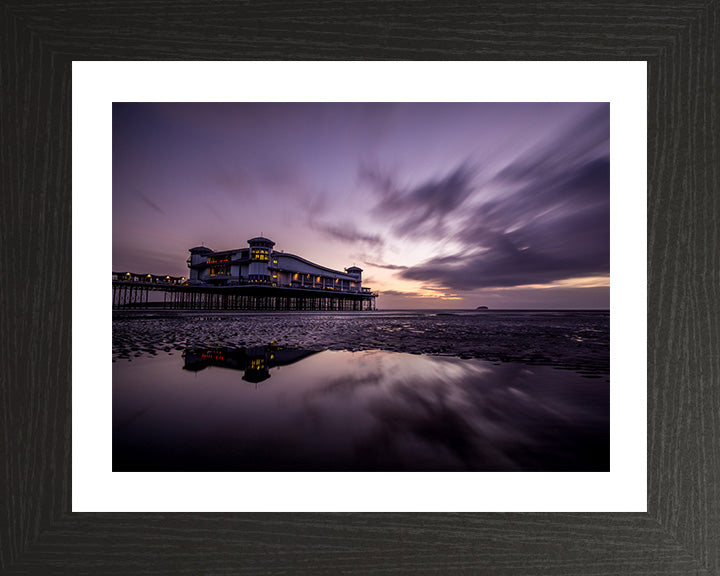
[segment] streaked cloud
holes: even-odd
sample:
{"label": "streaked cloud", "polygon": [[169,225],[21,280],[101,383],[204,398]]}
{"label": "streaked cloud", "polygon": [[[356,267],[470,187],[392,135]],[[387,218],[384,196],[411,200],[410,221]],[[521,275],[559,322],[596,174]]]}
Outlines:
{"label": "streaked cloud", "polygon": [[404,270],[408,269],[408,266],[403,265],[387,264],[383,264],[372,262],[366,261],[365,264],[369,266],[391,270]]}
{"label": "streaked cloud", "polygon": [[[490,181],[499,191],[494,195],[462,209],[461,219],[452,233],[453,238],[462,248],[450,256],[434,257],[403,271],[401,275],[404,279],[433,283],[457,290],[547,284],[578,277],[600,276],[609,274],[609,116],[594,112],[558,137],[516,158],[501,169]],[[575,134],[580,144],[567,140]]]}
{"label": "streaked cloud", "polygon": [[378,235],[361,232],[351,225],[342,226],[338,225],[319,223],[311,221],[311,228],[322,233],[326,237],[351,244],[363,243],[372,246],[380,246],[384,243],[382,238]]}
{"label": "streaked cloud", "polygon": [[444,227],[446,216],[459,208],[470,196],[474,190],[474,181],[478,168],[464,160],[447,173],[427,180],[416,186],[405,186],[398,182],[397,176],[383,172],[376,168],[361,165],[360,171],[361,181],[368,183],[380,198],[372,211],[373,215],[379,218],[391,221],[392,230],[396,235],[413,237],[441,233]]}

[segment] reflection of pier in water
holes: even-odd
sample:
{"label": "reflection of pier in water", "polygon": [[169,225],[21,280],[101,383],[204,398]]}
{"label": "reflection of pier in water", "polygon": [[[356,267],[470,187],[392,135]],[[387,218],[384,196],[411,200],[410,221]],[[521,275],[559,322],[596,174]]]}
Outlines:
{"label": "reflection of pier in water", "polygon": [[294,348],[283,348],[272,344],[265,346],[257,346],[245,348],[223,347],[189,348],[184,352],[184,369],[197,372],[209,366],[214,366],[244,371],[243,380],[254,383],[258,383],[270,378],[269,370],[271,368],[293,364],[316,353],[316,351]]}

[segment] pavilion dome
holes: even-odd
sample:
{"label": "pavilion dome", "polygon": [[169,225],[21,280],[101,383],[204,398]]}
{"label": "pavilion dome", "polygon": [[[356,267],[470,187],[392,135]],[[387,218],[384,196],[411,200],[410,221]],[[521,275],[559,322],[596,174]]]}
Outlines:
{"label": "pavilion dome", "polygon": [[249,245],[258,244],[264,244],[274,246],[275,244],[273,241],[267,238],[260,236],[259,237],[255,237],[247,241]]}

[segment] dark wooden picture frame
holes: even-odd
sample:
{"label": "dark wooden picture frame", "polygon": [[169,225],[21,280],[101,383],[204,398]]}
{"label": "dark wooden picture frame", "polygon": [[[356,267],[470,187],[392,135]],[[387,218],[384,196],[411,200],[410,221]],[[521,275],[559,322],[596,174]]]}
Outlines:
{"label": "dark wooden picture frame", "polygon": [[[718,0],[682,2],[462,2],[458,3],[402,2],[106,2],[94,4],[8,0],[0,6],[0,227],[3,267],[0,284],[0,431],[0,574],[116,574],[471,573],[500,575],[720,574],[720,260],[717,255],[720,176],[720,4]],[[646,60],[648,73],[648,513],[623,514],[97,514],[71,513],[71,64],[73,60],[142,60],[285,60],[290,59],[545,60]],[[100,283],[111,270],[107,262],[93,263]]]}

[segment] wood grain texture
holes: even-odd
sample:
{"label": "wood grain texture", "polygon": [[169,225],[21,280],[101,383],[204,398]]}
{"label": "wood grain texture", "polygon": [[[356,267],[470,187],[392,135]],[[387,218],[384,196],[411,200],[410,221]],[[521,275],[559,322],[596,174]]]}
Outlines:
{"label": "wood grain texture", "polygon": [[[720,575],[720,257],[717,219],[720,200],[720,20],[719,1],[460,2],[306,1],[226,2],[112,0],[88,3],[62,1],[6,1],[0,4],[0,243],[3,268],[0,278],[0,568],[1,574],[428,574],[441,573],[511,575]],[[74,514],[70,513],[71,297],[71,60],[195,59],[419,59],[648,60],[648,341],[648,514]]]}

